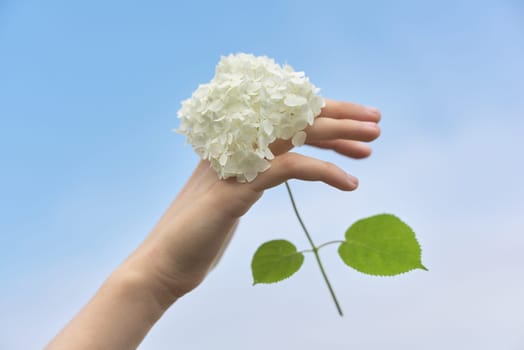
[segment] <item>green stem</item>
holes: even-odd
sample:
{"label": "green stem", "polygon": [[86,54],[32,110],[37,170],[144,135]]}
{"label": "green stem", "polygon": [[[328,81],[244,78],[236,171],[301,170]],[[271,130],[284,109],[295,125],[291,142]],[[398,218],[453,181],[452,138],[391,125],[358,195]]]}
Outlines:
{"label": "green stem", "polygon": [[340,240],[333,240],[335,241],[330,241],[322,244],[317,247],[317,249],[319,249],[325,246],[332,244],[340,243],[344,243],[346,241]]}
{"label": "green stem", "polygon": [[[318,250],[323,247],[332,244],[343,243],[346,241],[338,240],[334,240],[322,244],[317,247],[317,251]],[[312,249],[306,249],[298,252],[299,253],[312,253],[315,251]]]}
{"label": "green stem", "polygon": [[338,312],[340,316],[344,316],[342,310],[339,304],[334,291],[328,278],[321,261],[318,251],[319,248],[325,245],[334,242],[329,242],[324,244],[319,247],[316,247],[310,235],[303,222],[296,206],[296,204],[288,182],[286,180],[285,185],[287,190],[295,213],[304,232],[312,248],[313,253],[314,253],[321,272],[329,290],[335,304]]}

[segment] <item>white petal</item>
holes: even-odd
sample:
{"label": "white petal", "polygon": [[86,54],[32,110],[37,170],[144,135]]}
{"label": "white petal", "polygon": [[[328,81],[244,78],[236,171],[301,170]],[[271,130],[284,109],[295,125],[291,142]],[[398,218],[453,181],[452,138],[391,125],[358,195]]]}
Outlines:
{"label": "white petal", "polygon": [[293,136],[291,141],[294,146],[297,147],[304,145],[306,138],[307,134],[303,131],[299,131]]}
{"label": "white petal", "polygon": [[268,119],[262,121],[262,125],[263,129],[267,134],[271,134],[273,131],[273,125]]}
{"label": "white petal", "polygon": [[307,103],[307,99],[305,97],[296,95],[294,94],[288,94],[285,99],[284,101],[285,105],[289,106],[290,107],[294,107],[303,105]]}
{"label": "white petal", "polygon": [[224,103],[220,100],[215,100],[209,104],[208,109],[214,112],[216,112],[223,108]]}
{"label": "white petal", "polygon": [[224,153],[220,156],[219,160],[219,164],[222,166],[225,166],[227,162],[228,158],[228,155],[225,153]]}
{"label": "white petal", "polygon": [[247,182],[251,182],[255,179],[258,174],[258,172],[256,170],[252,169],[248,169],[246,173],[244,173],[245,179]]}
{"label": "white petal", "polygon": [[265,148],[267,149],[264,149],[265,153],[265,155],[264,155],[266,159],[271,160],[275,158],[274,155],[269,148]]}

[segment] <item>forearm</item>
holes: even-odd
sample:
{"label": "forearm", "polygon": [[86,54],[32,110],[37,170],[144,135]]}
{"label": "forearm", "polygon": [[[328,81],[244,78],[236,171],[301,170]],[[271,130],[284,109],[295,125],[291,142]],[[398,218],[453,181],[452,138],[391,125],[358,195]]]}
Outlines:
{"label": "forearm", "polygon": [[[56,337],[47,347],[46,350],[67,349],[129,349],[136,348],[165,311],[181,296],[197,285],[207,272],[220,258],[235,229],[237,220],[228,219],[224,222],[211,224],[210,227],[223,226],[231,229],[223,231],[214,229],[207,233],[213,238],[202,235],[206,230],[192,230],[201,226],[192,222],[196,214],[183,214],[178,202],[174,201],[148,237],[109,277],[90,301]],[[204,254],[209,258],[201,259],[193,256],[192,251],[200,252],[210,249],[215,253]],[[188,263],[180,265],[178,257],[187,255]],[[208,215],[208,220],[214,215]]]}
{"label": "forearm", "polygon": [[155,276],[147,271],[146,255],[139,250],[132,255],[116,270],[110,276],[91,300],[69,324],[56,336],[46,348],[47,350],[66,349],[131,349],[137,347],[150,329],[175,300],[174,295],[164,286],[151,277]]}

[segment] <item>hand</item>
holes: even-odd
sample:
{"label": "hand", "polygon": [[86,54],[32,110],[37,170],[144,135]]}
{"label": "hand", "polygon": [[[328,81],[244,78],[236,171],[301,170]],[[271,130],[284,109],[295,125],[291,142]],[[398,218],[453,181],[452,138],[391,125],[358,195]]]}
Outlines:
{"label": "hand", "polygon": [[[141,248],[147,257],[153,273],[170,292],[173,298],[177,298],[192,290],[202,281],[228,241],[238,220],[262,195],[264,190],[278,185],[291,178],[312,181],[322,181],[341,190],[354,190],[358,185],[358,180],[334,164],[313,158],[290,152],[293,146],[290,141],[278,140],[270,146],[276,158],[271,161],[271,167],[266,172],[259,174],[253,182],[241,184],[234,179],[220,180],[207,161],[201,161],[181,192],[168,209]],[[376,139],[380,133],[378,125],[380,114],[377,110],[350,103],[327,100],[325,107],[312,125],[305,130],[307,135],[306,145],[332,150],[349,157],[359,158],[368,157],[372,150],[364,143]]]}
{"label": "hand", "polygon": [[[358,180],[333,164],[290,152],[292,146],[290,142],[280,140],[271,145],[275,158],[271,162],[271,167],[250,183],[237,183],[235,179],[219,180],[207,161],[201,161],[180,193],[143,243],[109,277],[91,300],[51,342],[45,349],[128,349],[137,347],[152,326],[175,300],[195,288],[204,278],[225,247],[239,219],[262,195],[264,190],[278,185],[291,178],[313,181],[322,181],[341,190],[354,190],[358,185]],[[306,131],[308,145],[332,150],[349,157],[360,158],[368,156],[372,150],[363,142],[371,141],[378,137],[380,112],[350,103],[328,101],[321,114]]]}

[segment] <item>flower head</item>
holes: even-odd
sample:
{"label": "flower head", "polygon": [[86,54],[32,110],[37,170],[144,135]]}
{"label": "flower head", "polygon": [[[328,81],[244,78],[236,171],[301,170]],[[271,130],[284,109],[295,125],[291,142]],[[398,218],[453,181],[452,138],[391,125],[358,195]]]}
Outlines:
{"label": "flower head", "polygon": [[322,97],[318,95],[319,89],[312,84],[303,72],[296,72],[288,65],[282,67],[273,60],[265,56],[257,56],[241,53],[222,57],[216,68],[215,75],[209,83],[200,85],[188,100],[182,101],[182,106],[178,113],[181,123],[178,131],[186,136],[187,140],[202,159],[208,160],[221,179],[235,176],[239,182],[252,182],[257,175],[270,167],[268,160],[275,158],[268,146],[277,139],[292,140],[293,145],[298,146],[304,144],[306,135],[303,131],[307,126],[311,125],[325,103]]}

